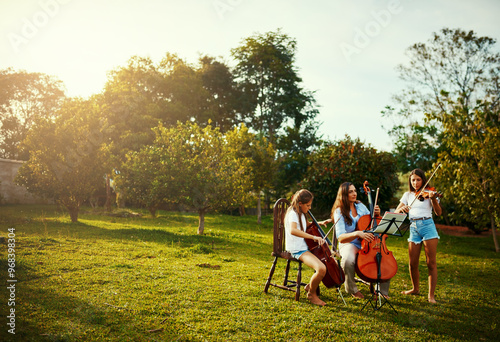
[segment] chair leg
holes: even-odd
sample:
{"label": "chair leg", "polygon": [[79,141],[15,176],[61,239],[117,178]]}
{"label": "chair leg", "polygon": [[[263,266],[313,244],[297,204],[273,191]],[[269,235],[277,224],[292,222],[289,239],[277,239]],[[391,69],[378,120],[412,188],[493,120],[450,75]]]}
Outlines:
{"label": "chair leg", "polygon": [[302,262],[299,261],[297,276],[297,282],[296,287],[295,300],[298,301],[299,301],[300,295],[301,277],[302,266]]}
{"label": "chair leg", "polygon": [[273,262],[272,266],[270,270],[269,276],[267,280],[265,285],[264,292],[267,293],[270,285],[271,283],[272,278],[275,271],[276,265],[278,260],[278,256],[277,258],[276,256]]}
{"label": "chair leg", "polygon": [[284,279],[283,286],[287,286],[288,282],[288,278],[290,267],[291,260],[287,260],[287,265],[286,267]]}

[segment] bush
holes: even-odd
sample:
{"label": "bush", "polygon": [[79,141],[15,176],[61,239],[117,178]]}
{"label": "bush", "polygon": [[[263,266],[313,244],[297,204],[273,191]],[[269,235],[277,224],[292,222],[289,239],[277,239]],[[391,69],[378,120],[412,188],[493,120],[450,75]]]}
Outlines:
{"label": "bush", "polygon": [[[339,186],[344,182],[352,182],[359,190],[365,181],[369,181],[369,186],[372,191],[372,198],[375,202],[376,188],[380,188],[378,203],[382,210],[387,210],[398,202],[394,195],[400,185],[396,171],[397,167],[395,158],[389,152],[379,152],[370,145],[366,145],[358,139],[352,140],[347,134],[344,140],[327,144],[319,150],[311,154],[310,159],[311,163],[301,186],[313,192],[315,199],[313,203],[314,209],[321,215],[328,215],[335,200]],[[367,204],[367,196],[358,194],[358,199]]]}

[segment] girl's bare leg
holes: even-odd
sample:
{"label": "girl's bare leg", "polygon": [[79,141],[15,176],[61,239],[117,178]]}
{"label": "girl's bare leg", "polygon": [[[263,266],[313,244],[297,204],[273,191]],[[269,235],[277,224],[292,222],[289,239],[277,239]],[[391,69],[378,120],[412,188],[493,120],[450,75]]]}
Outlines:
{"label": "girl's bare leg", "polygon": [[300,260],[305,264],[315,270],[315,272],[311,278],[310,283],[305,288],[307,292],[307,298],[314,304],[323,306],[327,304],[319,298],[316,293],[317,288],[322,280],[326,273],[326,267],[315,255],[308,251],[300,256]]}
{"label": "girl's bare leg", "polygon": [[434,295],[437,282],[437,266],[436,259],[438,240],[437,238],[424,241],[424,245],[426,257],[426,261],[428,269],[428,280],[429,284],[428,301],[431,303],[436,303],[435,297]]}
{"label": "girl's bare leg", "polygon": [[409,263],[410,275],[412,283],[412,289],[404,291],[401,293],[407,295],[412,294],[419,294],[419,260],[421,249],[421,244],[416,244],[410,241],[409,246]]}

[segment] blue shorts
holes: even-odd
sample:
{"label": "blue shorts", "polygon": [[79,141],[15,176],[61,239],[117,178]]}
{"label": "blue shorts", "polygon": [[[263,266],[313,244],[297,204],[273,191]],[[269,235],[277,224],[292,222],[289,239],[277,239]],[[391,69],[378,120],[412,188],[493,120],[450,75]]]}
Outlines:
{"label": "blue shorts", "polygon": [[416,244],[420,244],[423,240],[424,241],[436,238],[438,239],[440,238],[437,231],[436,227],[432,218],[429,219],[412,221],[410,218],[411,223],[410,228],[410,234],[407,242],[412,242]]}
{"label": "blue shorts", "polygon": [[291,253],[292,257],[298,260],[299,260],[300,256],[309,250],[302,250],[304,251],[300,251],[295,253]]}

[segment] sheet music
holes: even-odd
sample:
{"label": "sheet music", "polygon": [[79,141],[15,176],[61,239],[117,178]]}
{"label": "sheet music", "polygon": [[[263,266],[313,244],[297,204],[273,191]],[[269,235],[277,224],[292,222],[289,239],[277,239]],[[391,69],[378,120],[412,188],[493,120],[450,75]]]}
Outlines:
{"label": "sheet music", "polygon": [[402,224],[407,216],[407,214],[388,212],[386,212],[379,223],[375,229],[370,232],[375,233],[382,233],[394,235],[399,232],[400,235],[402,233],[398,230]]}

